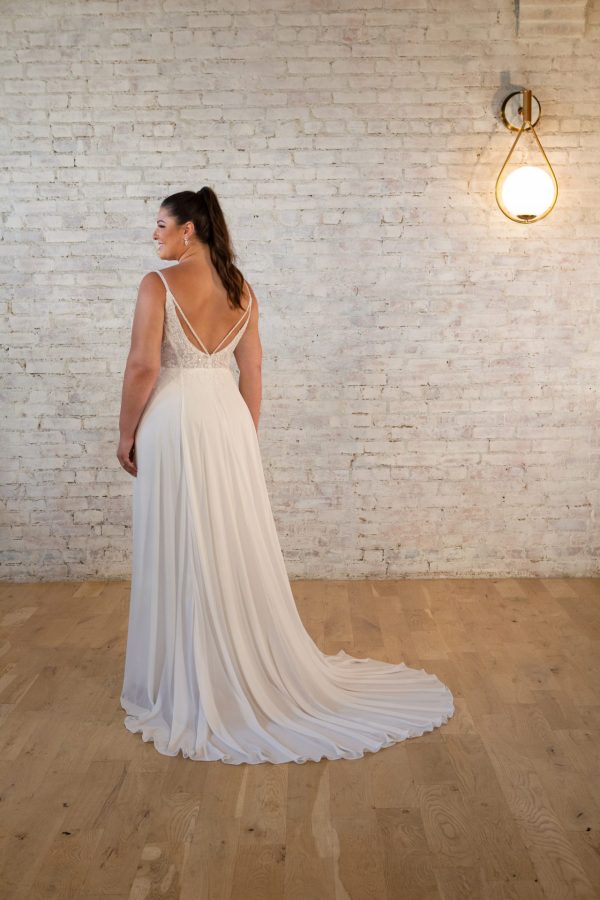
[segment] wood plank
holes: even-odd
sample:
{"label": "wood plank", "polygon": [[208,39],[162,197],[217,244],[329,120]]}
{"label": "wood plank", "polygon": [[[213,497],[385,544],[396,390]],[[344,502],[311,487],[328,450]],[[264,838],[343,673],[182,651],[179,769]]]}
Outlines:
{"label": "wood plank", "polygon": [[235,766],[164,756],[124,728],[120,698],[130,583],[93,581],[0,585],[0,884],[10,900],[129,900],[133,897],[171,897],[178,900],[376,900],[472,900],[561,900],[598,897],[600,878],[600,701],[600,578],[296,581],[291,585],[306,628],[323,650],[399,662],[432,672],[449,685],[455,697],[455,716],[442,728],[357,759],[281,765]]}

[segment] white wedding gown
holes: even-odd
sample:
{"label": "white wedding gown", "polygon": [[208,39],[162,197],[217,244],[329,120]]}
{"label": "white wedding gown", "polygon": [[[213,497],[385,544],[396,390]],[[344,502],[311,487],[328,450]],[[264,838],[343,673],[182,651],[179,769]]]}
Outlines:
{"label": "white wedding gown", "polygon": [[120,702],[127,714],[123,723],[132,732],[138,732],[162,754],[230,764],[283,763],[356,758],[439,727],[454,714],[453,698],[449,689],[433,674],[398,663],[355,658],[342,651],[326,656],[311,639],[298,613],[286,571],[268,495],[256,429],[229,363],[249,321],[252,299],[242,317],[212,354],[199,350],[186,335],[176,312],[177,303],[160,271],[166,289],[165,323],[162,342],[160,374],[140,420],[135,440],[138,474],[134,480],[132,577],[124,679]]}

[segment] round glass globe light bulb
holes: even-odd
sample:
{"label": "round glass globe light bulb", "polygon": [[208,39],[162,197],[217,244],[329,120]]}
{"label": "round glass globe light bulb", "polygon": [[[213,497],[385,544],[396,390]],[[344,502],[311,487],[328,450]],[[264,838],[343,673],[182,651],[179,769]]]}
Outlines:
{"label": "round glass globe light bulb", "polygon": [[504,180],[501,190],[502,202],[509,213],[516,218],[529,219],[538,217],[550,208],[555,198],[555,184],[549,172],[545,169],[534,166],[526,165],[513,170]]}

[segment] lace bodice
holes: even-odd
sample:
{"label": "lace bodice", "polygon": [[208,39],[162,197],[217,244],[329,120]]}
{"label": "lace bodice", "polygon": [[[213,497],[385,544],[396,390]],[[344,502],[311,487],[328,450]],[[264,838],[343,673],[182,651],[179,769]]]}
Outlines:
{"label": "lace bodice", "polygon": [[[246,330],[251,313],[252,295],[250,290],[248,306],[239,320],[222,340],[215,351],[209,353],[172,294],[161,270],[155,270],[162,280],[166,290],[164,327],[161,348],[161,368],[230,368],[234,350]],[[204,351],[193,344],[184,331],[177,314],[176,307],[178,308],[183,318],[198,341],[204,347]],[[246,320],[229,343],[222,347],[224,342],[238,326],[242,319]]]}

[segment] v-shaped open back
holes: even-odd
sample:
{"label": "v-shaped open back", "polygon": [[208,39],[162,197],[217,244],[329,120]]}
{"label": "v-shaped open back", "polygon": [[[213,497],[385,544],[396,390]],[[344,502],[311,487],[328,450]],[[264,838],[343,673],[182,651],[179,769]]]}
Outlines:
{"label": "v-shaped open back", "polygon": [[[195,346],[189,339],[184,330],[179,319],[175,313],[183,334],[190,345],[194,347],[200,353],[204,353],[206,356],[211,357],[222,351],[226,350],[229,344],[221,348],[222,344],[245,319],[249,319],[252,301],[252,294],[250,290],[249,295],[249,300],[248,305],[241,316],[238,320],[227,333],[212,352],[208,351],[205,345],[195,330],[174,296],[163,274],[160,270],[155,270],[162,280],[166,290],[167,298],[170,296],[175,306],[180,313],[192,333],[200,345],[200,348]],[[236,334],[230,343],[235,341]]]}

